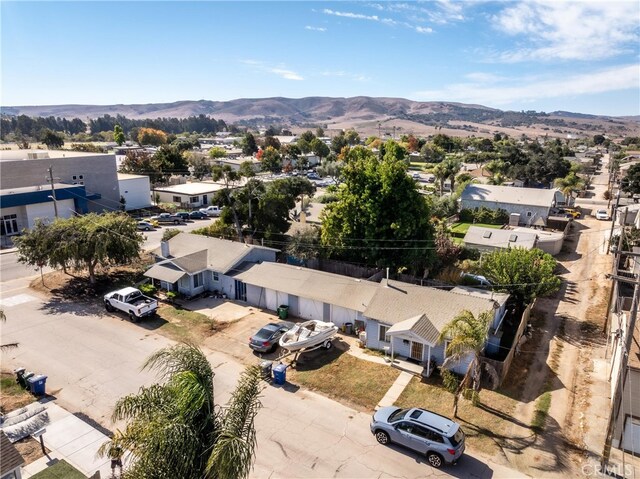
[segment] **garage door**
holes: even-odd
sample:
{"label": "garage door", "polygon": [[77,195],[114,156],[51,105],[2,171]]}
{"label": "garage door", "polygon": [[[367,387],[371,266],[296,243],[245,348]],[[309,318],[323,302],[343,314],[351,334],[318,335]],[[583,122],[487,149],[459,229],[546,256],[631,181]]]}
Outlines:
{"label": "garage door", "polygon": [[640,453],[640,419],[637,418],[627,417],[625,423],[622,445],[622,449],[629,452],[634,453]]}
{"label": "garage door", "polygon": [[277,292],[274,290],[269,289],[265,289],[266,307],[269,310],[276,311],[278,306],[277,296]]}
{"label": "garage door", "polygon": [[302,318],[312,320],[310,319],[323,321],[323,302],[316,301],[308,299],[300,298],[299,301],[299,316]]}
{"label": "garage door", "polygon": [[356,315],[355,311],[346,308],[333,305],[331,307],[331,321],[338,326],[342,326],[344,323],[349,322],[353,323],[355,321]]}

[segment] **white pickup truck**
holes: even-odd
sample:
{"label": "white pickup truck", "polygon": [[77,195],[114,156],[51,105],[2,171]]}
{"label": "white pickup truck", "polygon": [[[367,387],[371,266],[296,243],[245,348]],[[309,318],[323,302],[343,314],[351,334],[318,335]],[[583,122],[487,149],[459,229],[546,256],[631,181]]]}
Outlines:
{"label": "white pickup truck", "polygon": [[157,311],[158,305],[157,301],[153,299],[143,295],[141,291],[132,287],[129,287],[108,293],[104,297],[104,302],[106,310],[110,312],[117,310],[127,313],[130,319],[135,322],[146,316],[154,315]]}

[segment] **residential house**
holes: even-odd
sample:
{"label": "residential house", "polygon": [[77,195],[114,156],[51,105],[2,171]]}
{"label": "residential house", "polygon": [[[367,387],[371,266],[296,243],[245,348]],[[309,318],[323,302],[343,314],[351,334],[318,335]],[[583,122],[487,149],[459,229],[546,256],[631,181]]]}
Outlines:
{"label": "residential house", "polygon": [[529,250],[535,248],[537,243],[537,235],[533,232],[526,232],[475,226],[470,226],[464,238],[464,243],[467,247],[476,249],[482,252],[490,252],[502,249],[515,248],[523,248]]}
{"label": "residential house", "polygon": [[24,459],[16,448],[7,437],[3,431],[0,431],[0,479],[22,479],[22,467],[25,463]]}
{"label": "residential house", "polygon": [[118,180],[120,195],[125,199],[125,209],[127,210],[146,208],[151,206],[151,197],[150,180],[148,176],[144,175],[139,175],[118,173]]}
{"label": "residential house", "polygon": [[[433,357],[438,365],[444,361],[446,342],[440,345],[438,338],[444,326],[463,310],[468,310],[476,315],[489,310],[492,315],[490,338],[497,331],[505,314],[508,295],[499,296],[499,300],[482,291],[473,292],[473,288],[454,292],[404,283],[385,279],[378,283],[286,264],[262,262],[250,266],[232,276],[246,285],[246,300],[249,304],[268,309],[274,310],[280,305],[287,305],[291,314],[300,318],[330,321],[340,326],[351,322],[357,331],[366,331],[366,346],[409,358],[423,364]],[[462,374],[466,371],[470,358],[466,358],[455,365],[454,370]],[[499,345],[499,337],[492,342]]]}
{"label": "residential house", "polygon": [[243,163],[248,162],[251,166],[254,172],[258,173],[261,169],[261,165],[260,161],[254,157],[250,156],[239,156],[237,157],[229,157],[216,159],[210,161],[213,163],[222,166],[228,165],[231,169],[235,171],[239,171],[240,167]]}
{"label": "residential house", "polygon": [[462,209],[474,209],[484,207],[493,210],[504,210],[509,214],[520,214],[519,223],[528,226],[541,223],[546,224],[547,219],[551,214],[551,209],[565,203],[565,198],[561,191],[549,189],[526,188],[481,184],[468,184],[462,193],[460,200]]}
{"label": "residential house", "polygon": [[180,233],[169,240],[161,243],[161,247],[152,251],[159,261],[143,274],[159,283],[160,287],[169,291],[176,291],[190,297],[208,291],[216,291],[232,299],[246,301],[246,290],[243,283],[234,278],[234,274],[238,273],[251,264],[266,261],[271,262],[275,261],[278,250],[264,247],[188,233]]}

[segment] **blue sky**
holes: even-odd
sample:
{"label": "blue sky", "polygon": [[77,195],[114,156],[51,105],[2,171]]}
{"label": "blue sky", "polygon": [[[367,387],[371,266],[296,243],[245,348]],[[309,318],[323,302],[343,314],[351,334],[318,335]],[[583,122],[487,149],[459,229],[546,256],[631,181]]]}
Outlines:
{"label": "blue sky", "polygon": [[168,102],[180,100],[323,96],[376,96],[399,97],[422,101],[456,101],[514,110],[561,110],[610,115],[640,115],[640,3],[636,1],[604,2],[527,1],[325,2],[92,2],[14,2],[1,1],[1,104],[5,106],[77,103],[96,104]]}

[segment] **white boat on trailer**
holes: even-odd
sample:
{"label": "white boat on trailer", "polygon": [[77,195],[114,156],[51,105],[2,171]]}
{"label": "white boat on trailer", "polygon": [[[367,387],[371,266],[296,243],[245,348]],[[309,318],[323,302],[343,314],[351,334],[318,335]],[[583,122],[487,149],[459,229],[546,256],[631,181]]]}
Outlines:
{"label": "white boat on trailer", "polygon": [[338,328],[334,323],[315,320],[312,320],[297,324],[291,329],[281,336],[279,343],[282,348],[290,352],[294,352],[324,347],[328,349],[332,347],[331,340],[338,330]]}

